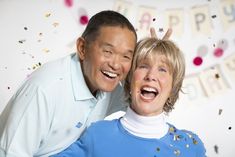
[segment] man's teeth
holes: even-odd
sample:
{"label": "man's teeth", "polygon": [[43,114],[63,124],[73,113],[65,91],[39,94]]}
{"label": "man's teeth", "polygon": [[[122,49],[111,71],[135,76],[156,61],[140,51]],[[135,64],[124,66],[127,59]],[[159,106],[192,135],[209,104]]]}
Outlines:
{"label": "man's teeth", "polygon": [[107,71],[104,71],[102,72],[110,77],[116,77],[119,76],[115,73],[112,73]]}

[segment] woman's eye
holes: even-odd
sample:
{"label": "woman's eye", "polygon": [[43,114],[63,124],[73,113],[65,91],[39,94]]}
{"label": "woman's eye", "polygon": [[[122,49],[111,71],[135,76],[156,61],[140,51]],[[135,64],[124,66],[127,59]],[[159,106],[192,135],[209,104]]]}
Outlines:
{"label": "woman's eye", "polygon": [[167,69],[165,68],[159,68],[159,71],[163,72],[167,72]]}
{"label": "woman's eye", "polygon": [[147,68],[148,66],[144,64],[137,66],[140,68]]}

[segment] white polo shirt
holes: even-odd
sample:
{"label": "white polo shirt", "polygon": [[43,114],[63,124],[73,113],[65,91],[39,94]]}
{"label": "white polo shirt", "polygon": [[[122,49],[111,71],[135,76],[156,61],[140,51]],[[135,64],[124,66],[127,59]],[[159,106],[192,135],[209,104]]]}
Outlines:
{"label": "white polo shirt", "polygon": [[78,138],[87,126],[93,122],[102,119],[106,116],[111,113],[125,108],[123,99],[123,88],[119,85],[113,93],[102,92],[98,92],[97,97],[94,97],[89,90],[82,74],[80,63],[76,54],[71,54],[71,55],[49,63],[44,64],[43,66],[37,69],[19,89],[11,99],[2,113],[0,117],[0,157],[45,157],[63,150]]}

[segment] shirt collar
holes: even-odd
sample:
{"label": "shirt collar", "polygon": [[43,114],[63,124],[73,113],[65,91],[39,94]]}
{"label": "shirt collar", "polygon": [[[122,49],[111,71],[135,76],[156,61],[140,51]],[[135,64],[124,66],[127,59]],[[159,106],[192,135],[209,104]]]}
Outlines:
{"label": "shirt collar", "polygon": [[75,100],[80,100],[93,99],[95,98],[90,91],[85,81],[82,71],[80,62],[78,58],[80,58],[75,53],[72,57],[71,66],[71,82],[73,90],[73,95],[74,93]]}

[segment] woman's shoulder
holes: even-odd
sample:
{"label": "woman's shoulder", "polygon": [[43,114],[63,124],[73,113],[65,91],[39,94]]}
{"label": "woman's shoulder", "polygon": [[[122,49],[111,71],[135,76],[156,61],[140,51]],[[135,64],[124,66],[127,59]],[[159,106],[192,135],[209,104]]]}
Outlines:
{"label": "woman's shoulder", "polygon": [[201,141],[201,140],[197,134],[192,131],[184,129],[179,129],[173,125],[169,123],[168,122],[169,128],[169,134],[170,134],[174,135],[176,139],[174,140],[177,140],[177,138],[184,138],[186,140],[188,139],[189,140],[191,139],[194,144],[195,144],[199,143],[196,141]]}
{"label": "woman's shoulder", "polygon": [[206,151],[204,145],[202,141],[197,134],[192,131],[184,129],[179,129],[177,128],[173,125],[168,123],[169,127],[169,136],[171,136],[175,144],[180,144],[184,145],[186,149],[190,148],[196,151],[197,153],[202,155],[202,157],[204,156]]}
{"label": "woman's shoulder", "polygon": [[96,132],[99,131],[107,131],[112,130],[116,128],[117,128],[118,119],[115,119],[111,120],[101,120],[93,123],[89,126],[88,130]]}

